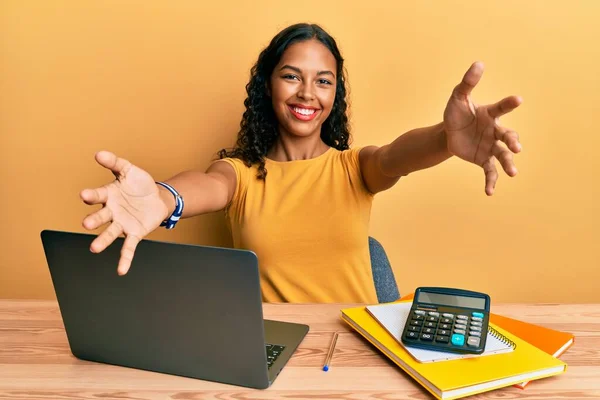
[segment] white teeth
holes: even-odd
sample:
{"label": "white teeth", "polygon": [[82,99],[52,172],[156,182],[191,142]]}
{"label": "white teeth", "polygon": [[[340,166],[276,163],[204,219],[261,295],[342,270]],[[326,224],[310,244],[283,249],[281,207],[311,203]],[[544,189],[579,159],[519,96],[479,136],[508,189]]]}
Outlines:
{"label": "white teeth", "polygon": [[294,106],[293,110],[298,113],[304,115],[312,115],[317,110],[311,109],[306,109],[295,107]]}

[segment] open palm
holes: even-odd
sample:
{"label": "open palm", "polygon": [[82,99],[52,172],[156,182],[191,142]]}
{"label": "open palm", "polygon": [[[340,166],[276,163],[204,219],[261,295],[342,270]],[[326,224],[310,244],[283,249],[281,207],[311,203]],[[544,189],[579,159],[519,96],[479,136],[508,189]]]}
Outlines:
{"label": "open palm", "polygon": [[517,133],[499,124],[499,117],[510,112],[520,105],[522,101],[520,97],[514,96],[507,97],[494,104],[486,105],[476,105],[471,98],[471,92],[479,81],[483,73],[483,64],[478,62],[473,64],[465,74],[461,82],[455,87],[444,112],[444,127],[447,137],[448,149],[452,154],[483,168],[486,182],[486,194],[492,195],[498,178],[495,160],[499,161],[506,174],[512,177],[516,175],[517,171],[513,158],[513,153],[521,152],[521,146]]}
{"label": "open palm", "polygon": [[96,154],[96,161],[102,166],[112,171],[117,180],[98,188],[83,190],[80,195],[86,204],[102,204],[103,208],[87,216],[83,221],[83,226],[87,229],[95,229],[110,222],[109,226],[92,242],[90,250],[94,252],[101,252],[107,247],[118,237],[123,234],[125,238],[118,267],[118,274],[125,275],[130,267],[136,247],[140,240],[159,226],[168,212],[167,207],[160,197],[158,189],[151,175],[122,158],[117,157],[114,153],[103,151]]}

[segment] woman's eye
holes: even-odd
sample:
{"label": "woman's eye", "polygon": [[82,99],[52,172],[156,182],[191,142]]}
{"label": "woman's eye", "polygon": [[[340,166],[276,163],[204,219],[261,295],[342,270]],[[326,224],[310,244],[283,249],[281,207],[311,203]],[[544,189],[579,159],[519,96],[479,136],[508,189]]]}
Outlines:
{"label": "woman's eye", "polygon": [[324,84],[329,85],[333,84],[328,80],[324,79],[319,79],[318,82],[320,84]]}
{"label": "woman's eye", "polygon": [[298,80],[298,77],[296,75],[288,74],[283,76],[284,79],[293,79],[291,80],[295,79]]}

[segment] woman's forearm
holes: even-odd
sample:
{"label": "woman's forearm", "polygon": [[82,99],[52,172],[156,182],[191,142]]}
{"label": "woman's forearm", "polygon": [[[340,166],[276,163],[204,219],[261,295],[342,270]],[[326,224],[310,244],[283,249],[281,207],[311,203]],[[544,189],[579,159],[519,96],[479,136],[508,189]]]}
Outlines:
{"label": "woman's forearm", "polygon": [[379,164],[382,173],[387,176],[394,177],[405,176],[412,172],[428,168],[436,165],[444,161],[452,156],[447,147],[446,136],[442,122],[433,126],[415,129],[404,133],[392,142],[381,149]]}

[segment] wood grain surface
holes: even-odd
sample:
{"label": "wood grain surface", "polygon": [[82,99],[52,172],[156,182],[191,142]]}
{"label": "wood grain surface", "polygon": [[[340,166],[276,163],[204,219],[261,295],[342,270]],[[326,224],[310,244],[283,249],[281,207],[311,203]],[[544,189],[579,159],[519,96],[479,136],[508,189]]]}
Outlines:
{"label": "wood grain surface", "polygon": [[[271,387],[266,390],[256,390],[217,383],[78,360],[71,354],[56,301],[0,300],[0,399],[66,399],[133,399],[138,400],[171,399],[185,400],[208,399],[234,399],[239,400],[268,399],[377,399],[381,400],[412,399],[429,399],[433,397],[340,320],[340,308],[355,306],[351,304],[264,304],[265,318],[309,324],[310,331],[298,350]],[[560,358],[568,364],[567,372],[558,376],[533,382],[524,390],[510,387],[474,396],[470,399],[551,399],[600,399],[600,304],[501,304],[493,307],[492,312],[576,334],[575,344]],[[321,371],[334,331],[340,332],[329,372]]]}

